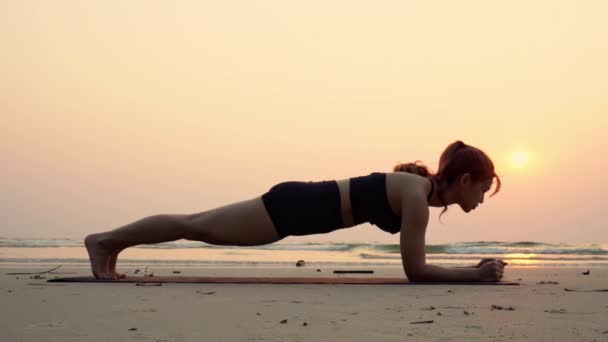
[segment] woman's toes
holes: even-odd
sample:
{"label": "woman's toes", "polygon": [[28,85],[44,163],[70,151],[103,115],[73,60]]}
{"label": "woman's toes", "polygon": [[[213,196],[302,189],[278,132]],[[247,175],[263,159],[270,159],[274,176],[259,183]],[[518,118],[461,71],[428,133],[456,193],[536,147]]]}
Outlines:
{"label": "woman's toes", "polygon": [[117,250],[112,252],[109,258],[109,263],[108,272],[112,273],[116,273],[118,274],[120,278],[122,278],[126,277],[126,274],[119,273],[116,271],[117,257],[121,250]]}
{"label": "woman's toes", "polygon": [[124,278],[123,274],[113,273],[104,273],[100,278],[100,279],[113,280],[118,280]]}

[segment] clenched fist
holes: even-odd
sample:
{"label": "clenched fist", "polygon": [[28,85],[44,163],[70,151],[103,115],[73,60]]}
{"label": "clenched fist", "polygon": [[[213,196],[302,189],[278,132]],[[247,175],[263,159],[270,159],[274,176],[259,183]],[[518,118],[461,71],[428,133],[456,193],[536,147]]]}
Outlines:
{"label": "clenched fist", "polygon": [[495,261],[490,261],[485,263],[479,268],[480,276],[480,281],[498,281],[503,278],[504,265],[502,261],[498,260],[493,260]]}
{"label": "clenched fist", "polygon": [[486,263],[497,260],[498,261],[500,261],[504,265],[508,265],[508,263],[503,261],[499,259],[491,258],[484,258],[475,266],[472,267],[479,268]]}

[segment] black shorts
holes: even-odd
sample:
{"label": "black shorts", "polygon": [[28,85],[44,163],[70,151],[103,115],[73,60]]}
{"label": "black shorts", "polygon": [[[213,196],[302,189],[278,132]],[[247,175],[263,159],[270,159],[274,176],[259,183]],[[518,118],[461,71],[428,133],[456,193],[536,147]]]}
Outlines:
{"label": "black shorts", "polygon": [[305,235],[327,233],[344,227],[341,215],[340,195],[338,186],[336,181],[305,182],[297,181],[290,181],[277,184],[262,196],[263,202],[279,235],[283,238],[290,235]]}

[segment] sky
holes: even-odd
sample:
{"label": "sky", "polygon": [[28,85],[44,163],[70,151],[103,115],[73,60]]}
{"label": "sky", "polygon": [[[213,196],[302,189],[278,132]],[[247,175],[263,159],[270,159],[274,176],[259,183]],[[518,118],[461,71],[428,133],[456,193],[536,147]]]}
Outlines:
{"label": "sky", "polygon": [[[258,196],[277,183],[290,180],[315,181],[348,178],[376,172],[390,172],[396,163],[420,160],[436,172],[441,152],[456,139],[481,149],[491,157],[502,180],[502,190],[467,215],[455,204],[438,220],[442,208],[431,208],[426,243],[431,244],[465,241],[534,241],[554,243],[608,243],[604,198],[608,187],[605,133],[608,129],[608,25],[606,1],[473,1],[455,2],[381,1],[117,1],[22,1],[0,1],[0,237],[80,239],[90,233],[110,230],[153,214],[198,212]],[[399,237],[367,224],[322,235],[289,237],[283,242],[363,242],[398,243]]]}

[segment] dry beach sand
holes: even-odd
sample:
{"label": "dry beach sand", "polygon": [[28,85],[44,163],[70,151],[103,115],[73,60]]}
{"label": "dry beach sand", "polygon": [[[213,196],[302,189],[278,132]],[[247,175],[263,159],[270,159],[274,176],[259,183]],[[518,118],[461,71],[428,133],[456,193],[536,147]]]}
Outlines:
{"label": "dry beach sand", "polygon": [[[163,284],[159,286],[139,286],[135,284],[97,283],[47,283],[47,278],[91,275],[88,268],[63,266],[52,273],[38,275],[6,275],[17,272],[42,272],[50,267],[0,267],[0,341],[282,341],[523,341],[608,341],[608,291],[577,291],[608,289],[608,268],[591,268],[588,276],[581,273],[587,269],[573,268],[558,268],[506,267],[505,280],[521,282],[518,286],[418,285],[211,284]],[[178,275],[224,276],[334,276],[331,268],[295,267],[289,268],[232,267],[212,268],[156,268],[153,275]],[[374,274],[356,276],[401,277],[404,271],[397,267],[374,267]],[[124,269],[119,266],[119,271],[133,275],[134,269]]]}

